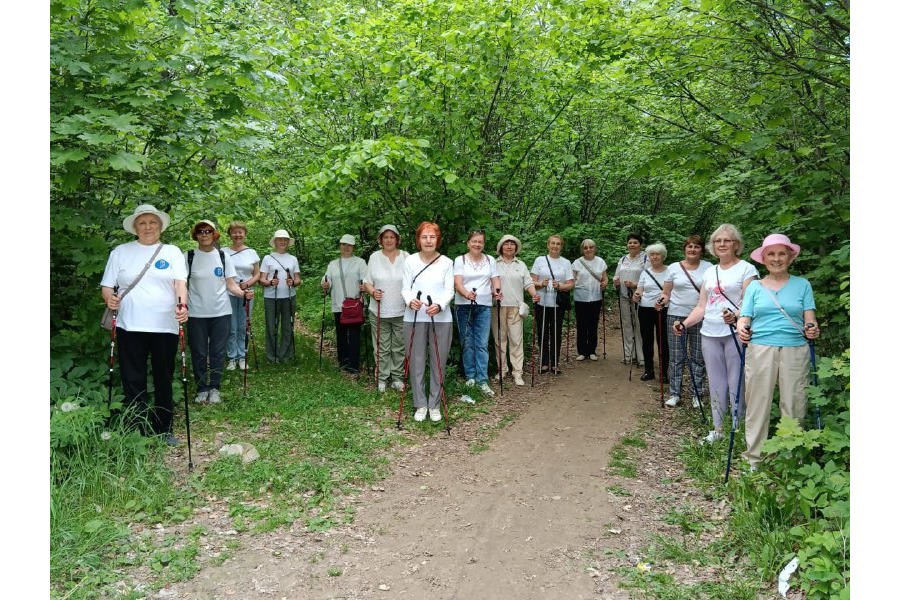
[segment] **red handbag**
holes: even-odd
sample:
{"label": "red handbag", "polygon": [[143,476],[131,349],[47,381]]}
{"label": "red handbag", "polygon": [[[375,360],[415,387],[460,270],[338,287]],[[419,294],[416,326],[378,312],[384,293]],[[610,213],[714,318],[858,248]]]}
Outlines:
{"label": "red handbag", "polygon": [[340,318],[341,325],[355,325],[364,323],[364,306],[362,300],[358,298],[345,298],[342,303]]}

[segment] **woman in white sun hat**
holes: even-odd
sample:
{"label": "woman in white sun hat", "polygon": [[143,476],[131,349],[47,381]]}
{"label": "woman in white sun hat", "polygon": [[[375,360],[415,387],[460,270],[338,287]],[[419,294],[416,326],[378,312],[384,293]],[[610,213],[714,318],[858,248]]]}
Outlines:
{"label": "woman in white sun hat", "polygon": [[275,231],[269,242],[274,251],[264,257],[260,269],[260,283],[264,288],[264,301],[266,332],[266,357],[270,363],[283,363],[291,361],[294,357],[293,315],[296,309],[296,288],[301,284],[298,259],[286,250],[295,243],[286,230],[280,229]]}
{"label": "woman in white sun hat", "polygon": [[321,281],[323,290],[331,292],[331,306],[334,317],[337,341],[338,362],[341,370],[353,374],[359,374],[360,338],[362,323],[342,323],[343,305],[345,298],[360,299],[365,288],[363,282],[367,268],[365,261],[353,255],[356,243],[355,236],[346,233],[339,239],[340,257],[330,262]]}
{"label": "woman in white sun hat", "polygon": [[802,423],[807,407],[805,387],[809,377],[810,355],[807,344],[819,336],[812,288],[807,279],[789,274],[789,267],[802,250],[785,235],[775,233],[766,237],[761,246],[751,253],[751,258],[766,267],[768,274],[760,280],[752,281],[747,287],[741,307],[738,330],[742,342],[747,344],[745,367],[747,390],[745,430],[747,449],[743,456],[755,471],[761,460],[761,446],[768,436],[769,417],[776,381],[779,389],[781,415],[793,418]]}
{"label": "woman in white sun hat", "polygon": [[[179,323],[185,323],[188,318],[185,262],[177,246],[162,243],[159,238],[170,222],[170,216],[149,204],[140,204],[123,222],[124,231],[137,236],[136,240],[118,246],[110,253],[101,282],[101,293],[107,308],[117,312],[116,331],[120,371],[126,404],[129,408],[130,423],[138,428],[143,435],[161,435],[171,446],[178,442],[172,433],[173,407],[172,382],[179,337]],[[155,388],[151,402],[147,389],[147,362],[149,356]]]}
{"label": "woman in white sun hat", "polygon": [[[527,265],[516,257],[522,246],[519,238],[506,233],[497,243],[498,258],[496,262],[501,285],[502,297],[500,304],[500,332],[497,325],[497,306],[492,307],[491,322],[491,329],[503,365],[502,369],[503,375],[510,373],[516,386],[523,386],[524,340],[524,320],[523,313],[527,316],[527,305],[523,308],[523,292],[527,292],[535,303],[540,301]],[[509,356],[509,363],[507,363],[507,351]]]}

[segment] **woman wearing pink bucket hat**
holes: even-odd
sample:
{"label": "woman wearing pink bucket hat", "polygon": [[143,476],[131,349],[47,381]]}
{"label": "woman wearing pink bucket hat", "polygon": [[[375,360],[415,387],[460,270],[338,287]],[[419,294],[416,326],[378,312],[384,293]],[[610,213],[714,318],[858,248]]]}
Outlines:
{"label": "woman wearing pink bucket hat", "polygon": [[768,235],[759,247],[751,253],[751,259],[766,266],[768,273],[763,279],[751,282],[746,289],[738,322],[738,332],[743,343],[747,344],[745,373],[747,387],[745,428],[747,449],[744,455],[752,470],[756,470],[761,460],[761,446],[768,436],[769,415],[776,381],[779,387],[781,415],[803,421],[807,407],[805,387],[809,372],[810,356],[807,346],[809,340],[816,339],[819,335],[812,289],[807,279],[790,274],[788,269],[801,250],[800,246],[791,242],[787,235],[777,233]]}

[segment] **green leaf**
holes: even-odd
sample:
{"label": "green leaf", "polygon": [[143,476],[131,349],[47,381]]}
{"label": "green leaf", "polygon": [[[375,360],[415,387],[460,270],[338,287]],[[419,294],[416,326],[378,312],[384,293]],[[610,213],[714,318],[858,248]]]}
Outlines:
{"label": "green leaf", "polygon": [[51,165],[60,165],[68,162],[81,160],[89,156],[89,153],[82,149],[78,148],[67,148],[65,149],[51,148],[50,156],[51,156]]}
{"label": "green leaf", "polygon": [[109,158],[109,163],[112,168],[120,171],[141,172],[143,169],[143,163],[146,162],[146,157],[132,153],[121,151],[116,153]]}

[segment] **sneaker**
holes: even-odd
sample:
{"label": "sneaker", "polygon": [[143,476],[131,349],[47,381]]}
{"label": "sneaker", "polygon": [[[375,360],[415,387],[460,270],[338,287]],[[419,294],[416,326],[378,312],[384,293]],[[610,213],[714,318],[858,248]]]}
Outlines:
{"label": "sneaker", "polygon": [[383,382],[379,382],[377,388],[379,393],[382,393],[386,391],[386,383],[382,381]]}
{"label": "sneaker", "polygon": [[236,360],[228,360],[226,366],[226,370],[235,370],[236,368]]}
{"label": "sneaker", "polygon": [[487,382],[484,382],[479,386],[481,391],[486,395],[489,396],[494,396],[495,394],[493,390],[492,390]]}
{"label": "sneaker", "polygon": [[513,378],[514,382],[516,386],[523,386],[526,384],[525,383],[521,375],[515,374],[514,373]]}
{"label": "sneaker", "polygon": [[680,400],[679,396],[672,395],[666,400],[665,405],[669,407],[673,407],[677,406]]}
{"label": "sneaker", "polygon": [[575,360],[578,361],[584,361],[586,357],[584,355],[580,355],[580,354],[576,356]]}
{"label": "sneaker", "polygon": [[473,398],[468,395],[463,395],[458,399],[462,402],[470,404],[475,404],[476,402]]}
{"label": "sneaker", "polygon": [[245,358],[242,358],[238,359],[238,368],[242,371],[246,369],[247,365],[246,360]]}
{"label": "sneaker", "polygon": [[432,422],[438,422],[442,420],[441,409],[439,408],[428,409],[429,417]]}
{"label": "sneaker", "polygon": [[758,466],[756,465],[751,465],[749,468],[749,472],[752,473],[756,473],[758,470]]}
{"label": "sneaker", "polygon": [[177,446],[179,442],[178,438],[174,436],[171,432],[162,434],[162,438],[165,443],[169,446]]}
{"label": "sneaker", "polygon": [[414,415],[414,421],[420,422],[424,421],[428,412],[428,407],[422,407],[417,409]]}
{"label": "sneaker", "polygon": [[208,402],[211,404],[216,404],[221,403],[220,393],[218,389],[210,389],[208,395]]}
{"label": "sneaker", "polygon": [[396,390],[401,392],[403,391],[405,387],[403,382],[396,380],[392,382],[392,388]]}
{"label": "sneaker", "polygon": [[498,371],[493,377],[493,381],[499,383],[500,380],[500,376]]}
{"label": "sneaker", "polygon": [[471,379],[466,380],[465,385],[469,387],[471,387],[475,386],[475,380],[470,378]]}
{"label": "sneaker", "polygon": [[692,400],[692,404],[693,408],[700,408],[700,401],[698,397],[693,395]]}
{"label": "sneaker", "polygon": [[593,361],[597,361],[598,360],[598,356],[595,354],[590,354],[589,358]]}
{"label": "sneaker", "polygon": [[724,435],[722,433],[715,430],[711,430],[700,442],[702,444],[711,444],[724,439]]}
{"label": "sneaker", "polygon": [[640,377],[641,382],[642,381],[647,381],[655,379],[655,374],[648,372],[645,371]]}
{"label": "sneaker", "polygon": [[209,395],[209,391],[202,391],[198,392],[194,400],[196,403],[203,404],[208,402]]}

